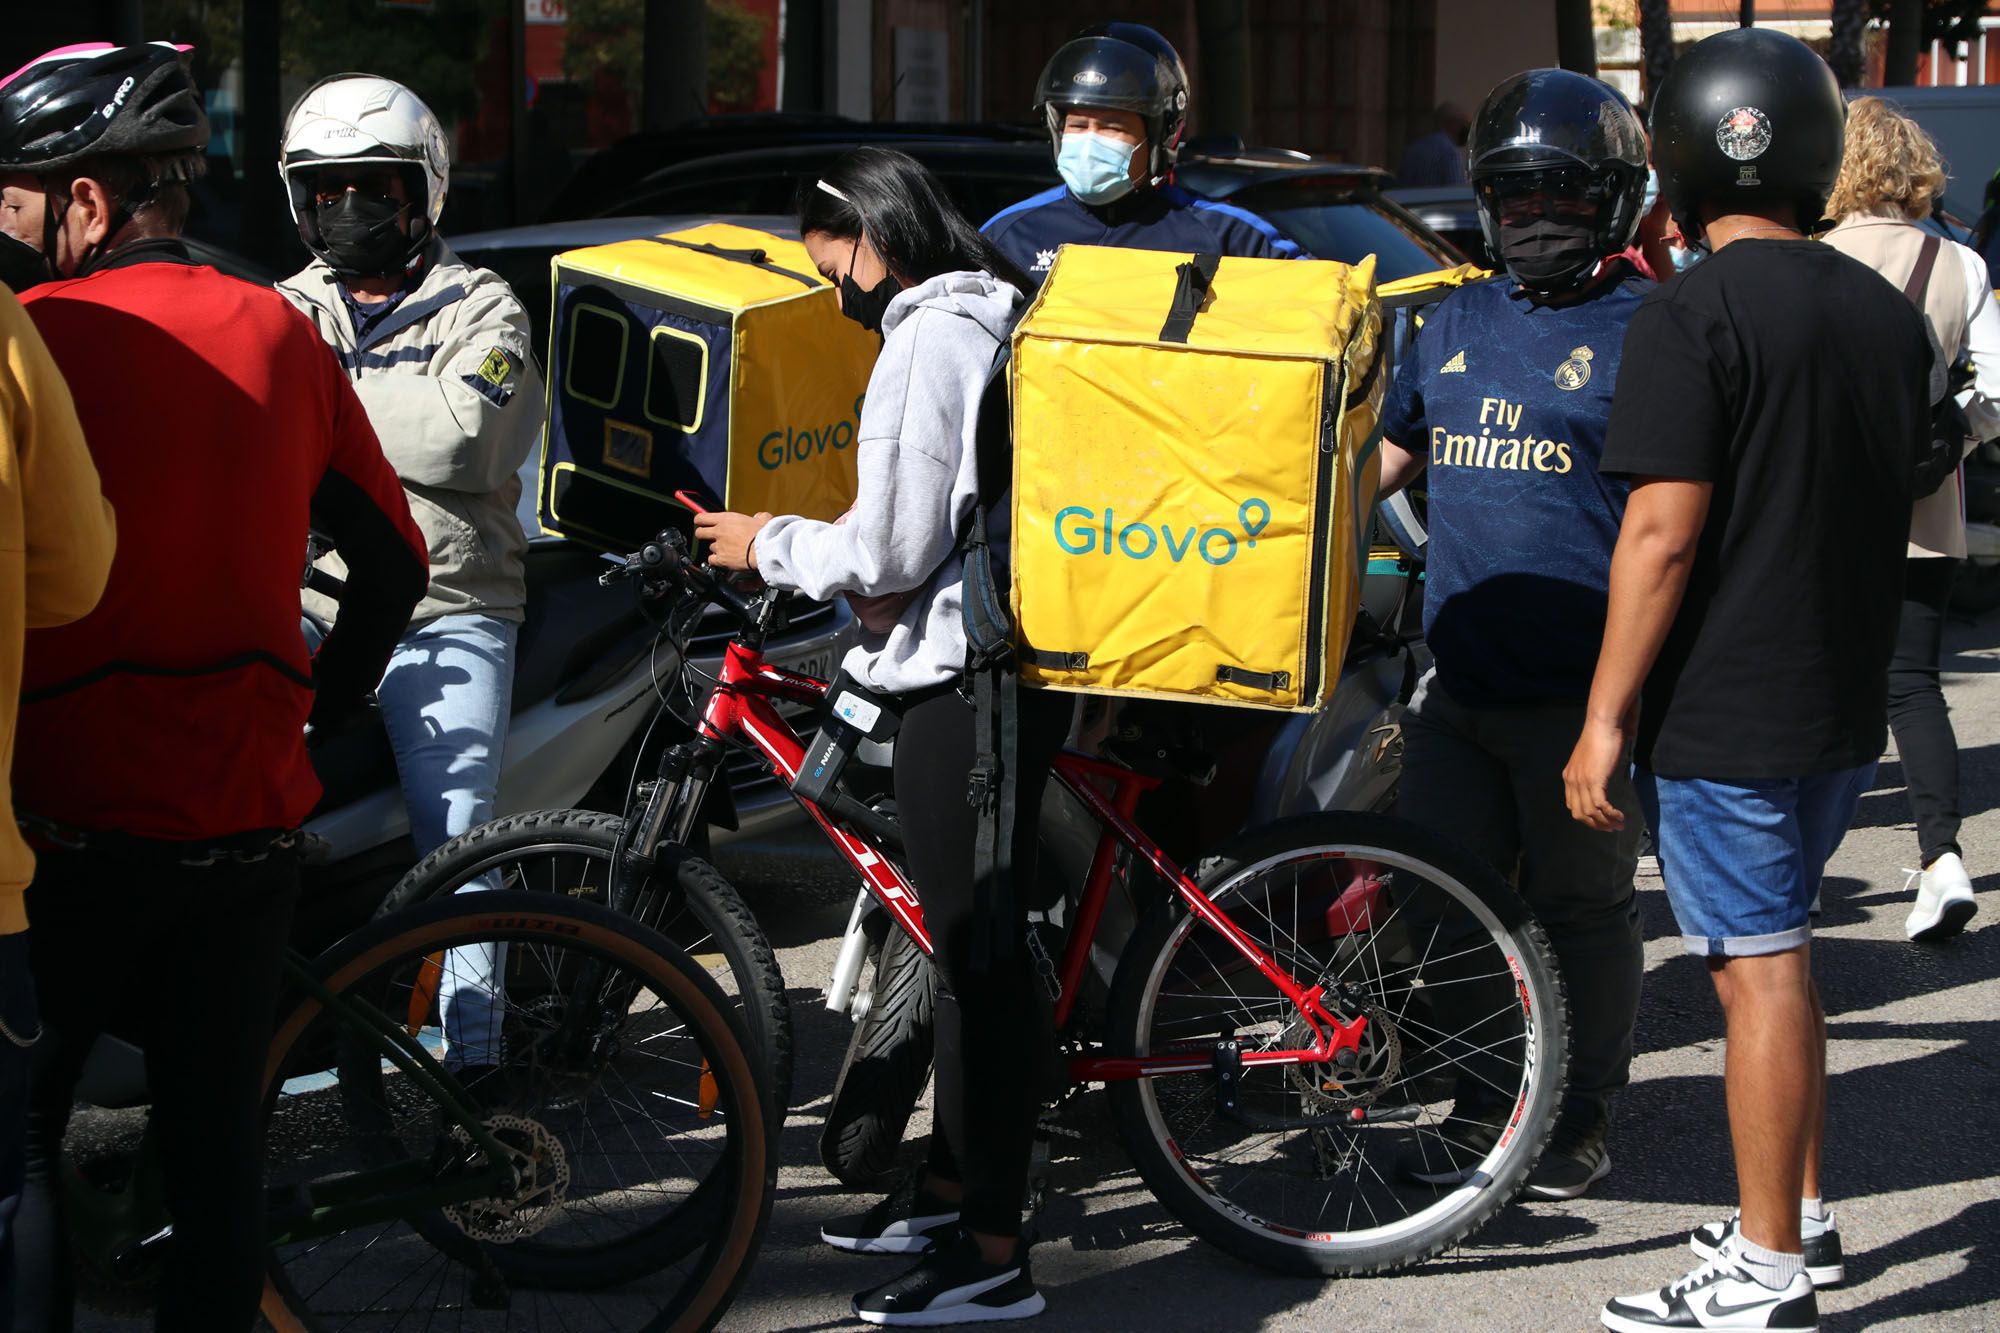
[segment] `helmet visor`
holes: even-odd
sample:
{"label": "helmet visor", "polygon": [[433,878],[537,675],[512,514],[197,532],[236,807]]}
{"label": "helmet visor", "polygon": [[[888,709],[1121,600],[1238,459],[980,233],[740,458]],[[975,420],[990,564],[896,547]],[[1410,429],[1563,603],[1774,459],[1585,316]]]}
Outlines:
{"label": "helmet visor", "polygon": [[1590,171],[1580,166],[1562,166],[1509,172],[1481,179],[1474,188],[1500,224],[1514,227],[1545,218],[1594,219],[1616,200],[1617,186],[1606,173]]}
{"label": "helmet visor", "polygon": [[1156,116],[1179,108],[1166,105],[1173,95],[1160,58],[1130,43],[1106,36],[1077,39],[1060,48],[1043,71],[1038,90],[1036,107],[1062,110],[1072,107],[1111,108]]}

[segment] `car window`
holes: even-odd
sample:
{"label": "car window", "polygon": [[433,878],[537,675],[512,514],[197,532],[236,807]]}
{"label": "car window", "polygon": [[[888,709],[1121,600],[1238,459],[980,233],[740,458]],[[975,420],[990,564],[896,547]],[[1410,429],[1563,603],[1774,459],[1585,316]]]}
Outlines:
{"label": "car window", "polygon": [[1385,282],[1456,265],[1463,261],[1378,204],[1358,197],[1352,192],[1293,187],[1264,188],[1237,193],[1229,200],[1265,218],[1317,258],[1354,263],[1370,253],[1377,256],[1377,281]]}

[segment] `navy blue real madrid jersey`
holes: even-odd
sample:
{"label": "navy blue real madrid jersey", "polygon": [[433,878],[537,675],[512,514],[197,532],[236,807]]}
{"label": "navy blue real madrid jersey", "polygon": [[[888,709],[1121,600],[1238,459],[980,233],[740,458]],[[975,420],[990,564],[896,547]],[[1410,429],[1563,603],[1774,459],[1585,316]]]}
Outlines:
{"label": "navy blue real madrid jersey", "polygon": [[1609,568],[1628,489],[1626,481],[1600,475],[1599,464],[1627,326],[1653,284],[1626,267],[1583,302],[1567,306],[1538,305],[1507,277],[1460,288],[1433,310],[1400,367],[1384,415],[1384,436],[1427,460],[1429,546],[1426,565],[1425,629],[1440,680],[1452,696],[1474,707],[1507,707],[1587,697],[1604,628]]}

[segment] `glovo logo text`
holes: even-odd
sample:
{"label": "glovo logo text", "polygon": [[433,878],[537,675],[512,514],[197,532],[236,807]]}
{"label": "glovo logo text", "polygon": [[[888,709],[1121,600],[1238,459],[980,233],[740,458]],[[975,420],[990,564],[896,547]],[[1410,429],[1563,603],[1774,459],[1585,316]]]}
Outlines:
{"label": "glovo logo text", "polygon": [[858,396],[854,402],[851,417],[829,423],[789,426],[771,431],[760,440],[757,453],[759,462],[764,469],[773,471],[792,463],[805,463],[828,452],[849,449],[855,442],[863,398]]}
{"label": "glovo logo text", "polygon": [[1226,527],[1139,521],[1121,523],[1110,507],[1100,512],[1086,506],[1066,506],[1054,515],[1054,535],[1059,548],[1070,555],[1100,554],[1146,561],[1158,553],[1177,564],[1193,554],[1214,567],[1231,563],[1242,549],[1254,549],[1271,520],[1271,507],[1260,498],[1250,498],[1239,506],[1237,518],[1241,533]]}

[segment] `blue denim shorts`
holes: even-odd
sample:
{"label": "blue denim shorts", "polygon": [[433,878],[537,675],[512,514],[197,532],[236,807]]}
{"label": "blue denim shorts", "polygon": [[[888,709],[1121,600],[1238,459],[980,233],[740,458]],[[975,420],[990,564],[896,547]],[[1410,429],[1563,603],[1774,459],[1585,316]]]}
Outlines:
{"label": "blue denim shorts", "polygon": [[1731,782],[1661,777],[1641,769],[1634,773],[1639,798],[1653,833],[1669,900],[1689,953],[1707,956],[1754,956],[1794,949],[1810,938],[1809,912],[1825,865],[1845,834],[1860,795],[1870,784],[1876,767],[1872,764],[1806,778]]}

